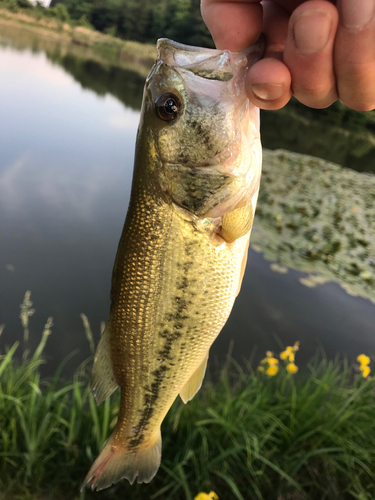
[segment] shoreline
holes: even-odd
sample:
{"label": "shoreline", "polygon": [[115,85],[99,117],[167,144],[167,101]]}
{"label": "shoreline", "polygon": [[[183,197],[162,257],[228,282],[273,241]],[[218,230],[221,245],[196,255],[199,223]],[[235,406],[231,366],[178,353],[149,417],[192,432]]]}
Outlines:
{"label": "shoreline", "polygon": [[42,39],[53,40],[73,50],[79,56],[90,58],[105,65],[110,64],[133,71],[144,77],[148,75],[150,69],[156,58],[156,49],[154,45],[142,44],[137,42],[124,40],[79,26],[75,26],[52,19],[42,17],[38,18],[24,13],[13,13],[5,9],[0,9],[0,34],[2,27],[20,30],[36,34],[41,40],[43,46]]}

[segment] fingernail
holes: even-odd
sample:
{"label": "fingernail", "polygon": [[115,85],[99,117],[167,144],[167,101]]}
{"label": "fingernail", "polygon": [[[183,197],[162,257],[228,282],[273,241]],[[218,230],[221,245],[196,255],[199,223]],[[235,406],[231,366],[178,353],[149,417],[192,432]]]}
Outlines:
{"label": "fingernail", "polygon": [[344,27],[351,30],[358,30],[362,29],[365,25],[369,23],[373,17],[375,8],[375,4],[374,0],[359,0],[355,1],[351,0],[342,0],[339,5],[339,9],[341,21]]}
{"label": "fingernail", "polygon": [[277,99],[281,97],[284,91],[284,84],[274,84],[268,83],[270,84],[252,84],[251,87],[252,92],[259,98],[263,100],[273,100]]}
{"label": "fingernail", "polygon": [[328,40],[331,26],[331,19],[324,11],[313,9],[302,12],[294,23],[293,30],[294,42],[298,51],[304,55],[310,55],[318,52],[324,48]]}

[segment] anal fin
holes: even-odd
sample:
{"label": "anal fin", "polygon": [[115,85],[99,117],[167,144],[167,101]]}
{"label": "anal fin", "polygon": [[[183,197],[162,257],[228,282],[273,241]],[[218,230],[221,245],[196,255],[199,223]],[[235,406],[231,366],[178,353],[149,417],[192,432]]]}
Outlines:
{"label": "anal fin", "polygon": [[202,385],[203,380],[206,370],[209,353],[208,351],[202,362],[183,387],[180,392],[180,396],[182,400],[185,404],[192,399],[197,392],[198,392]]}
{"label": "anal fin", "polygon": [[110,322],[108,322],[97,347],[94,359],[94,364],[90,384],[91,391],[98,405],[108,398],[118,387],[113,371],[110,351],[109,334]]}

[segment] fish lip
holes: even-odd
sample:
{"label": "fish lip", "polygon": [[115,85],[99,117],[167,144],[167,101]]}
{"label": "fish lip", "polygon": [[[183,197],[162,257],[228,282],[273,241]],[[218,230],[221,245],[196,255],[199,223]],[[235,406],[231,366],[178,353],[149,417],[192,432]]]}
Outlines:
{"label": "fish lip", "polygon": [[263,57],[265,48],[265,38],[262,33],[257,41],[249,47],[240,52],[234,52],[227,50],[205,48],[183,44],[167,38],[159,38],[156,45],[157,49],[157,58],[156,62],[163,62],[169,65],[187,69],[192,69],[196,66],[206,62],[215,61],[217,68],[229,67],[233,72],[233,75],[238,72],[241,68],[247,68]]}
{"label": "fish lip", "polygon": [[157,43],[157,64],[163,63],[178,69],[191,72],[196,75],[205,79],[227,81],[231,80],[237,75],[242,75],[248,65],[248,59],[247,55],[237,52],[231,52],[227,50],[209,49],[181,44],[168,39],[160,39]]}
{"label": "fish lip", "polygon": [[[230,54],[230,51],[217,49],[205,48],[185,44],[166,38],[159,38],[156,45],[157,51],[157,62],[162,61],[172,66],[177,66],[181,67],[181,62],[176,61],[175,56],[176,52],[185,53],[186,60],[191,58],[187,65],[194,63],[200,62],[210,57],[222,54]],[[240,54],[235,52],[234,52],[231,54]]]}

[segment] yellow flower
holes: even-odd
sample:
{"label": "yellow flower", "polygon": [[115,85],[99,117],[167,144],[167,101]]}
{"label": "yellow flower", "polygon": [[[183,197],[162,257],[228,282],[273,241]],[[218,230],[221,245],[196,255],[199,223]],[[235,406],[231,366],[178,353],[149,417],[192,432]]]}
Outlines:
{"label": "yellow flower", "polygon": [[367,366],[370,362],[370,358],[367,356],[363,354],[361,354],[357,357],[357,361],[360,363],[361,367]]}
{"label": "yellow flower", "polygon": [[207,494],[203,492],[199,493],[194,499],[195,500],[219,500],[219,498],[217,494],[213,491],[211,491],[211,492]]}
{"label": "yellow flower", "polygon": [[298,341],[296,342],[295,342],[294,346],[287,346],[285,350],[280,353],[280,359],[288,361],[293,363],[295,360],[295,352],[299,350],[299,341]]}
{"label": "yellow flower", "polygon": [[278,372],[278,366],[276,365],[270,365],[266,370],[266,374],[270,376],[273,376],[277,374]]}
{"label": "yellow flower", "polygon": [[362,366],[364,367],[360,367],[360,369],[362,372],[363,378],[367,378],[369,376],[370,372],[371,371],[369,366]]}
{"label": "yellow flower", "polygon": [[275,365],[278,364],[278,360],[272,356],[275,354],[271,351],[267,351],[266,354],[267,357],[262,359],[260,362],[261,365],[263,365],[267,363],[271,365]]}
{"label": "yellow flower", "polygon": [[258,367],[258,371],[263,372],[270,376],[274,376],[278,372],[278,368],[279,360],[274,357],[274,353],[271,351],[266,351],[266,357],[260,361],[260,365]]}
{"label": "yellow flower", "polygon": [[273,366],[278,364],[279,362],[276,358],[272,357],[268,358],[267,360],[269,364],[269,365]]}
{"label": "yellow flower", "polygon": [[280,358],[283,360],[287,360],[290,362],[294,362],[295,358],[295,355],[293,351],[286,350],[280,353]]}
{"label": "yellow flower", "polygon": [[287,346],[285,350],[280,353],[280,358],[285,361],[286,361],[286,367],[288,372],[292,374],[296,373],[298,370],[298,368],[295,363],[295,352],[299,350],[299,348],[300,342],[298,341],[296,342],[295,342],[294,346]]}
{"label": "yellow flower", "polygon": [[295,365],[296,364],[292,362],[288,364],[287,365],[286,367],[288,372],[292,374],[296,373],[298,371],[298,367]]}

